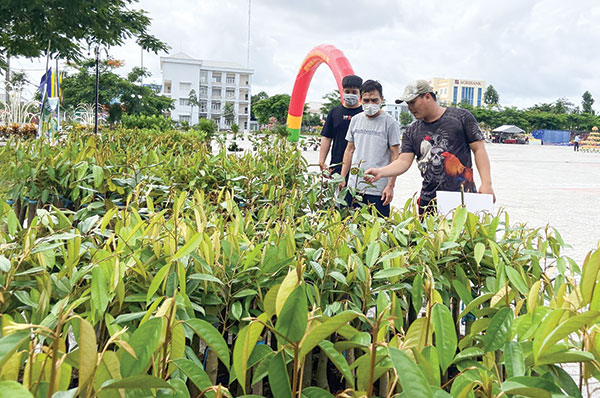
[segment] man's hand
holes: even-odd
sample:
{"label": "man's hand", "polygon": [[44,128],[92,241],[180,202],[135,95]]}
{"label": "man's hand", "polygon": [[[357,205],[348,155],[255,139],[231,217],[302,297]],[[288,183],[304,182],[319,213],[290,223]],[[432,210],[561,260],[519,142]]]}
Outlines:
{"label": "man's hand", "polygon": [[321,171],[324,171],[328,169],[328,165],[324,162],[320,162],[319,164]]}
{"label": "man's hand", "polygon": [[496,201],[496,197],[493,188],[491,184],[482,184],[479,189],[479,193],[487,194],[491,194],[493,196],[493,200],[494,204]]}
{"label": "man's hand", "polygon": [[393,198],[394,194],[394,187],[388,184],[383,190],[381,198],[384,206],[390,204]]}
{"label": "man's hand", "polygon": [[339,189],[341,190],[345,188],[346,187],[346,183],[345,179],[343,180],[339,183]]}
{"label": "man's hand", "polygon": [[380,168],[370,168],[365,172],[364,176],[364,180],[370,183],[376,182],[378,180],[382,177],[381,173]]}

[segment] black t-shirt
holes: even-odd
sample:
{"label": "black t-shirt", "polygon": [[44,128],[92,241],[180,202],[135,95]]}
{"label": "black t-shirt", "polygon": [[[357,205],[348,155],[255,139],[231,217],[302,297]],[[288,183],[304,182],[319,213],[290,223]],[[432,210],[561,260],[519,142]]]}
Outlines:
{"label": "black t-shirt", "polygon": [[[333,140],[331,151],[331,156],[330,165],[341,164],[343,160],[343,155],[347,145],[346,136],[350,121],[353,116],[363,111],[362,106],[355,108],[346,108],[342,104],[331,109],[327,116],[325,124],[321,132],[322,136],[330,138]],[[341,165],[333,167],[334,170],[339,173],[341,170]]]}
{"label": "black t-shirt", "polygon": [[408,127],[402,138],[402,152],[414,153],[417,159],[417,164],[423,178],[423,183],[419,202],[421,206],[426,206],[436,195],[437,190],[448,191],[460,191],[462,185],[465,192],[477,192],[473,179],[472,159],[469,143],[485,139],[473,115],[466,109],[448,107],[439,119],[429,124],[419,119]]}

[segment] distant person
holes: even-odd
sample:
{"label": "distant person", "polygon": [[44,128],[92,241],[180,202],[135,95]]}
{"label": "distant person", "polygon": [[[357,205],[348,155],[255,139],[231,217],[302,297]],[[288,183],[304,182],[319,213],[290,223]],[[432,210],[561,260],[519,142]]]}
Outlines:
{"label": "distant person", "polygon": [[[399,124],[392,116],[380,109],[383,99],[382,85],[378,82],[373,80],[367,80],[361,86],[360,93],[364,111],[353,117],[350,123],[346,137],[347,145],[343,158],[342,176],[346,177],[352,168],[357,167],[364,169],[382,167],[397,159],[401,140]],[[361,195],[363,204],[373,204],[380,214],[386,217],[390,214],[390,204],[394,195],[395,177],[384,178],[373,184],[367,182],[355,173],[350,173],[348,180],[348,186],[355,187]],[[346,197],[346,201],[351,208],[359,205],[349,193]],[[347,185],[345,181],[340,184],[341,188]]]}
{"label": "distant person", "polygon": [[[319,157],[319,163],[321,170],[325,170],[329,169],[332,175],[336,173],[341,174],[343,156],[347,145],[346,136],[349,125],[352,117],[363,111],[362,107],[359,101],[360,95],[360,88],[363,82],[359,76],[353,75],[348,75],[343,78],[342,83],[343,91],[342,96],[343,100],[342,104],[335,107],[330,110],[327,116],[325,124],[321,132],[321,141]],[[329,167],[326,163],[326,158],[331,148],[331,155]]]}
{"label": "distant person", "polygon": [[579,146],[580,146],[579,142],[581,141],[581,137],[578,135],[576,135],[574,139],[574,145],[573,143],[574,151],[579,151]]}
{"label": "distant person", "polygon": [[473,178],[471,150],[475,156],[475,161],[482,183],[478,192],[494,195],[491,178],[489,158],[485,148],[484,137],[473,115],[467,109],[448,107],[442,107],[437,103],[436,96],[430,84],[424,80],[418,80],[406,86],[404,93],[397,103],[406,102],[410,111],[417,120],[409,126],[402,138],[402,148],[398,159],[386,167],[369,169],[366,173],[372,175],[366,179],[375,182],[381,178],[401,175],[409,169],[416,156],[417,164],[423,178],[422,188],[418,202],[420,215],[428,211],[435,212],[434,201],[437,191],[460,191],[462,186],[465,192],[477,192]]}

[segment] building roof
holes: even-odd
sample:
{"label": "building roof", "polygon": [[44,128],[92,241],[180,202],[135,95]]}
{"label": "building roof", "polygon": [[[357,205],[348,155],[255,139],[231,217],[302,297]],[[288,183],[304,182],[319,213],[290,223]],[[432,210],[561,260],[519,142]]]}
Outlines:
{"label": "building roof", "polygon": [[521,129],[514,125],[503,125],[491,131],[494,132],[509,133],[513,134],[517,134],[524,133],[524,130]]}
{"label": "building roof", "polygon": [[216,69],[220,70],[225,69],[232,69],[245,71],[249,73],[253,73],[253,70],[245,67],[235,62],[219,61],[197,59],[190,56],[182,52],[178,52],[178,53],[164,57],[160,57],[160,63],[162,69],[163,62],[170,62],[191,64],[195,64],[199,65],[204,69]]}

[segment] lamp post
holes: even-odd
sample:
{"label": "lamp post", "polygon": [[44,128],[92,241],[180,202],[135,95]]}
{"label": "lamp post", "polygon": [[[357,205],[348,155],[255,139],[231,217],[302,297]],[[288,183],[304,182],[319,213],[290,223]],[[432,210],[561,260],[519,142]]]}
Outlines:
{"label": "lamp post", "polygon": [[136,108],[135,106],[136,112],[135,112],[138,116],[140,112],[140,110],[139,110],[142,97],[142,95],[138,94],[131,94],[131,98],[134,100],[137,98],[138,101],[136,101]]}

